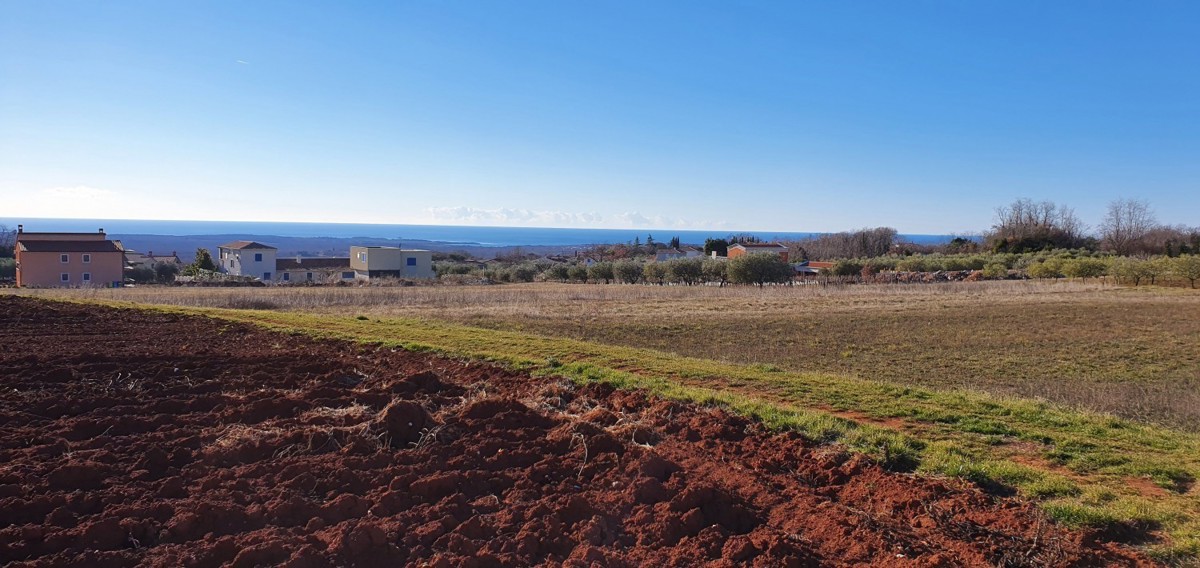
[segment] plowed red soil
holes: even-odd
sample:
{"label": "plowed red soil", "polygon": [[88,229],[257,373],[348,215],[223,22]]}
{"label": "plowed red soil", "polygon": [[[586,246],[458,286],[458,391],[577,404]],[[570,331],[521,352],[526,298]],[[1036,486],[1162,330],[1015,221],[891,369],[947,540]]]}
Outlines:
{"label": "plowed red soil", "polygon": [[382,348],[285,335],[212,319],[0,297],[0,563],[9,566],[527,566],[698,566],[841,566],[1150,565],[1127,548],[1049,524],[1029,505],[988,495],[961,483],[888,472],[863,458],[789,434],[774,433],[720,410],[668,402],[637,393],[537,379],[489,366]]}

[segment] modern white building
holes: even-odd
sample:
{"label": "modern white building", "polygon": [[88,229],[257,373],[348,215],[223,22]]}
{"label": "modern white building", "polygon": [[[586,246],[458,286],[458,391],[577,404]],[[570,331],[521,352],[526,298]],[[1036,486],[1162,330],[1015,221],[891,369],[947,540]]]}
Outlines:
{"label": "modern white building", "polygon": [[410,249],[403,249],[396,247],[372,246],[351,246],[350,251],[350,265],[359,279],[391,278],[406,279],[433,279],[435,275],[432,265],[432,252],[428,250]]}
{"label": "modern white building", "polygon": [[231,275],[248,276],[260,279],[265,282],[270,282],[273,278],[276,268],[276,258],[277,248],[253,241],[233,241],[219,246],[218,267],[220,271]]}

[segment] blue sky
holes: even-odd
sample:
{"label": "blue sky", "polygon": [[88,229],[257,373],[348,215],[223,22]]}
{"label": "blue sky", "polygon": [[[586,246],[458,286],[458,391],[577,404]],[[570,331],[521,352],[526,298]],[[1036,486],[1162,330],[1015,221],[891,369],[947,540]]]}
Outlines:
{"label": "blue sky", "polygon": [[405,223],[803,231],[832,231],[886,225],[907,233],[977,232],[991,225],[994,208],[1022,197],[1060,202],[1094,225],[1109,201],[1122,197],[1147,199],[1163,223],[1200,225],[1200,4],[1194,2],[561,2],[123,2],[13,1],[0,5],[0,217],[46,217]]}

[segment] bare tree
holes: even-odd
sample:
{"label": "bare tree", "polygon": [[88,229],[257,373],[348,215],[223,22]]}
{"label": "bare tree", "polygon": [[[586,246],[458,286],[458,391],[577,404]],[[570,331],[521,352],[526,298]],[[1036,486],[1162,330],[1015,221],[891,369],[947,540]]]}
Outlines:
{"label": "bare tree", "polygon": [[1105,248],[1122,255],[1151,252],[1146,250],[1146,237],[1158,226],[1155,217],[1146,201],[1133,199],[1119,199],[1109,204],[1107,213],[1100,226],[1100,235]]}
{"label": "bare tree", "polygon": [[896,242],[897,230],[889,227],[877,227],[875,228],[865,228],[858,231],[822,235],[808,239],[788,243],[792,258],[829,259],[869,257],[888,255]]}
{"label": "bare tree", "polygon": [[10,230],[8,226],[0,224],[0,258],[13,256],[13,250],[15,245],[16,235],[15,230]]}
{"label": "bare tree", "polygon": [[1001,206],[996,209],[996,221],[986,239],[993,250],[1009,252],[1022,252],[1058,248],[1076,248],[1084,243],[1086,227],[1079,219],[1071,208],[1048,201],[1036,202],[1026,198],[1018,200],[1007,206]]}

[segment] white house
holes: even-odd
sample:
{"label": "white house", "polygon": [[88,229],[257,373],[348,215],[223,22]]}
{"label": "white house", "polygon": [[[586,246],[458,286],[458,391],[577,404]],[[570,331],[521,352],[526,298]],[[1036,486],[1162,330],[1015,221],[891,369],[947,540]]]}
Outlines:
{"label": "white house", "polygon": [[258,278],[265,282],[271,282],[276,269],[276,258],[277,248],[253,241],[233,241],[219,246],[218,265],[220,271],[228,274]]}
{"label": "white house", "polygon": [[432,252],[428,250],[410,249],[403,249],[396,247],[372,246],[351,246],[350,251],[350,266],[355,272],[358,279],[369,279],[385,277],[407,279],[433,279],[435,275],[432,265]]}

